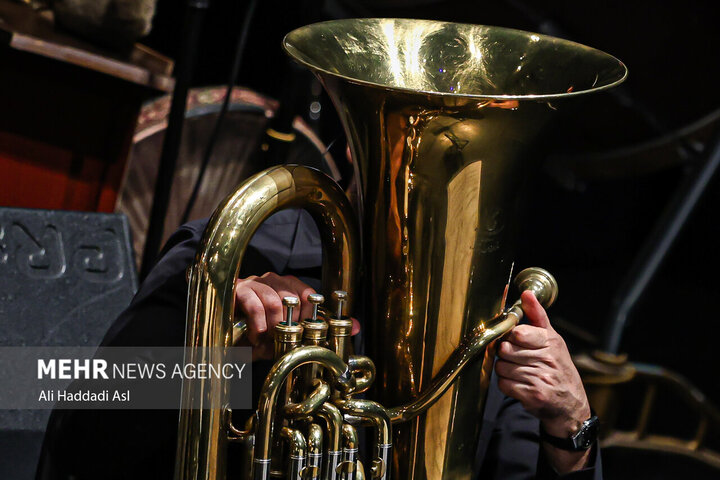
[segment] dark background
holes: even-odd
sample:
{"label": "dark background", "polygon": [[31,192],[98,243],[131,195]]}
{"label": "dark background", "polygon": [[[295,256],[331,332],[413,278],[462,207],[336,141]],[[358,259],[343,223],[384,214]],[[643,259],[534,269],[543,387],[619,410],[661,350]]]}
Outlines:
{"label": "dark background", "polygon": [[[560,282],[561,296],[552,313],[557,320],[581,327],[591,336],[581,339],[566,331],[569,342],[579,348],[591,348],[602,339],[612,298],[646,236],[689,168],[698,163],[698,156],[687,155],[688,146],[670,142],[662,152],[667,164],[638,174],[632,148],[643,150],[645,143],[662,139],[682,128],[699,121],[720,107],[717,82],[720,65],[716,51],[719,42],[718,17],[712,2],[691,0],[662,2],[646,0],[576,1],[429,1],[258,1],[238,83],[279,99],[290,82],[311,86],[310,75],[293,67],[279,47],[284,33],[311,22],[335,18],[373,16],[423,18],[513,27],[568,38],[606,51],[625,61],[631,75],[619,89],[590,97],[568,122],[561,120],[540,151],[548,159],[527,193],[535,200],[524,221],[517,266],[541,265],[552,271]],[[720,383],[717,379],[715,284],[717,233],[718,179],[713,182],[633,314],[620,347],[632,360],[659,364],[677,371],[691,379],[716,402],[720,404]],[[247,2],[211,1],[201,40],[199,61],[193,85],[225,84]],[[178,0],[160,0],[152,33],[142,42],[172,57],[176,56],[184,13]],[[565,171],[558,174],[557,158],[570,158],[580,162],[596,153],[616,152],[613,164],[622,166],[612,174],[584,176]],[[332,154],[342,160],[345,142],[329,102],[324,101],[321,118],[314,124],[326,144],[333,142]],[[306,115],[310,100],[309,93],[298,98],[295,111]]]}

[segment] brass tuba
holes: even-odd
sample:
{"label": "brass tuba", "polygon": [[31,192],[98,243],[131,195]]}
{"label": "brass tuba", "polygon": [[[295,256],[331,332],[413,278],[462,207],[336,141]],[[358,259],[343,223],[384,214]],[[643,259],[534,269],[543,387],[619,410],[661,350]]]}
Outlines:
{"label": "brass tuba", "polygon": [[[248,241],[261,222],[274,212],[287,207],[304,207],[317,222],[323,242],[323,293],[333,292],[337,303],[296,325],[291,316],[275,330],[277,360],[263,386],[256,414],[243,429],[234,426],[227,409],[202,408],[229,395],[223,382],[185,382],[183,389],[176,467],[176,480],[224,479],[227,442],[244,443],[250,478],[441,480],[470,479],[497,339],[509,331],[523,315],[518,302],[506,308],[520,195],[533,155],[533,142],[557,110],[572,98],[618,85],[626,77],[626,66],[610,55],[569,41],[503,28],[403,19],[355,19],[319,23],[296,29],[282,42],[287,54],[316,73],[334,102],[346,131],[360,188],[359,223],[345,193],[324,174],[301,166],[275,166],[248,179],[217,209],[208,226],[190,276],[187,330],[188,362],[217,362],[217,350],[203,347],[229,346],[242,331],[242,324],[233,329],[234,284]],[[540,269],[526,269],[516,277],[521,290],[531,289],[547,307],[558,291],[552,276]],[[351,355],[348,314],[357,295],[362,302],[367,357]],[[362,463],[358,458],[358,428],[369,427],[374,445]],[[285,305],[290,311],[298,300],[286,298]],[[361,276],[363,289],[356,289],[356,276]],[[370,400],[357,397],[367,390]],[[309,299],[319,305],[322,297]]]}

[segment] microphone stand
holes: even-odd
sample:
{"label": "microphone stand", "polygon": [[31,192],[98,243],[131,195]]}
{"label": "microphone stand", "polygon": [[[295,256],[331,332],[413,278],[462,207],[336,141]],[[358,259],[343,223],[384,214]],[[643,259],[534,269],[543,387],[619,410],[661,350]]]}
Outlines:
{"label": "microphone stand", "polygon": [[164,223],[168,208],[170,193],[181,142],[188,92],[197,56],[198,42],[205,14],[209,6],[210,0],[188,0],[186,8],[186,12],[181,39],[181,46],[174,71],[175,83],[167,127],[165,134],[155,187],[149,223],[141,266],[140,279],[144,280],[154,264],[161,245],[164,231]]}

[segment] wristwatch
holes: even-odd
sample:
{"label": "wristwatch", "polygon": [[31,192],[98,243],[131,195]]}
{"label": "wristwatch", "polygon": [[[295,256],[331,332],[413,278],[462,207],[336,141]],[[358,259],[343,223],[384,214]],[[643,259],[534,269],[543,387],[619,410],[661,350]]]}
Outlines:
{"label": "wristwatch", "polygon": [[581,427],[575,434],[568,438],[557,437],[549,434],[543,429],[541,423],[540,432],[540,439],[557,448],[576,452],[588,450],[596,441],[599,433],[599,419],[593,412],[592,415],[588,420],[584,421]]}

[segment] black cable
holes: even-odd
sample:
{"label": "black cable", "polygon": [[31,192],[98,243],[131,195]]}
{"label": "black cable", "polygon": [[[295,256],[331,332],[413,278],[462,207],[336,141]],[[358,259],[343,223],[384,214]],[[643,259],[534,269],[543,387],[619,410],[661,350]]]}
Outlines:
{"label": "black cable", "polygon": [[243,56],[247,41],[250,24],[257,4],[257,0],[251,0],[247,7],[236,47],[235,54],[228,81],[226,93],[219,113],[207,142],[199,172],[192,191],[181,219],[181,224],[187,223],[192,209],[197,199],[202,182],[220,132],[223,123],[227,113],[231,99],[232,91],[237,81]]}
{"label": "black cable", "polygon": [[185,114],[187,96],[196,59],[201,29],[209,0],[189,0],[187,4],[181,46],[174,71],[174,75],[176,80],[171,105],[158,171],[141,267],[140,278],[144,279],[154,265],[162,241],[165,219],[181,141]]}

